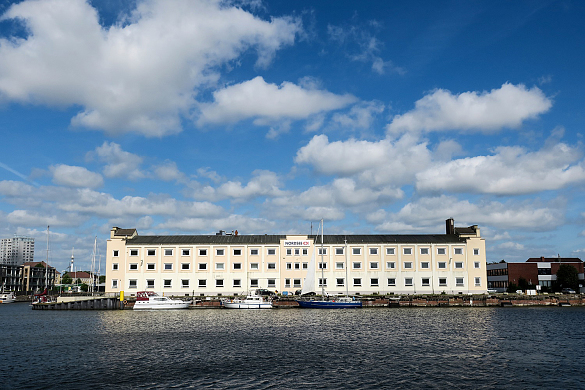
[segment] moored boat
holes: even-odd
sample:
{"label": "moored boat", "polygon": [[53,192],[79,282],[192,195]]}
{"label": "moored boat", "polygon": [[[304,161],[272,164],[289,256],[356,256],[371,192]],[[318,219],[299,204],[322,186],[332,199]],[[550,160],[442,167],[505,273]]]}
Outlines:
{"label": "moored boat", "polygon": [[342,297],[334,299],[326,300],[298,300],[297,302],[301,308],[307,308],[330,309],[356,308],[362,308],[362,302],[349,297]]}
{"label": "moored boat", "polygon": [[1,293],[0,294],[0,304],[3,304],[14,303],[16,299],[14,292],[3,292]]}
{"label": "moored boat", "polygon": [[222,306],[228,309],[272,309],[272,302],[265,300],[263,296],[257,295],[249,295],[244,299],[237,299],[227,300],[222,302]]}
{"label": "moored boat", "polygon": [[163,296],[161,296],[153,292],[147,291],[137,292],[137,298],[133,308],[135,310],[162,310],[183,309],[187,309],[191,303],[191,301],[185,301],[178,299],[173,299]]}

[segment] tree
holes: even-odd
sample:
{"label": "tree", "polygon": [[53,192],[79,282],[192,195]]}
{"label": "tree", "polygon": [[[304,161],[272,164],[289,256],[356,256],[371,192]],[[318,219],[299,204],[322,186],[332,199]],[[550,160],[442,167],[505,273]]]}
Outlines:
{"label": "tree", "polygon": [[579,285],[578,272],[576,268],[568,264],[561,264],[556,274],[556,285],[559,291],[563,288],[571,288],[576,291],[580,290],[579,289]]}
{"label": "tree", "polygon": [[89,286],[87,284],[83,283],[80,287],[83,292],[87,292],[89,288]]}
{"label": "tree", "polygon": [[509,283],[507,290],[508,293],[514,293],[518,290],[518,286],[514,283]]}
{"label": "tree", "polygon": [[101,275],[100,277],[99,275],[99,283],[102,284],[100,283],[105,283],[106,277],[105,275]]}
{"label": "tree", "polygon": [[61,282],[63,283],[61,284],[72,284],[72,280],[71,276],[67,273],[65,273],[62,278]]}
{"label": "tree", "polygon": [[80,278],[78,278],[75,283],[75,284],[80,285],[82,282]]}

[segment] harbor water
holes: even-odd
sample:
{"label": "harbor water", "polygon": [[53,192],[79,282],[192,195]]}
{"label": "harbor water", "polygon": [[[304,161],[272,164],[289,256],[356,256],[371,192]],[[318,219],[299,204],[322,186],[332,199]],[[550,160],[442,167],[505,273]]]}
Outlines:
{"label": "harbor water", "polygon": [[26,304],[0,305],[0,321],[2,328],[0,359],[0,384],[3,389],[129,389],[189,388],[312,389],[346,388],[373,389],[410,389],[414,388],[459,389],[585,388],[581,365],[585,348],[585,307],[447,308],[379,308],[347,310],[289,309],[259,310],[229,310],[207,309],[167,311],[34,311]]}

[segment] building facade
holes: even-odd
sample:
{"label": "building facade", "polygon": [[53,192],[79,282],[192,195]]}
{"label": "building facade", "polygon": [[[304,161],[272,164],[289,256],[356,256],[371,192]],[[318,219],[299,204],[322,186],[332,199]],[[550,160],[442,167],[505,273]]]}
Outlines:
{"label": "building facade", "polygon": [[56,268],[49,266],[44,262],[27,262],[22,267],[22,291],[29,293],[42,292],[45,288],[50,289],[54,288],[56,276]]}
{"label": "building facade", "polygon": [[22,265],[26,262],[30,262],[34,261],[34,238],[26,237],[20,237],[16,236],[12,238],[0,239],[0,264],[13,265]]}
{"label": "building facade", "polygon": [[525,263],[512,263],[502,262],[487,265],[488,288],[493,289],[498,292],[505,292],[510,284],[518,285],[521,278],[525,279],[530,285],[537,285],[550,288],[556,279],[556,274],[560,266],[563,264],[571,265],[577,269],[580,284],[585,285],[584,262],[578,258],[567,258],[557,257],[549,258],[541,257],[539,258],[529,258]]}
{"label": "building facade", "polygon": [[162,292],[167,295],[204,296],[240,295],[260,287],[292,295],[302,288],[313,253],[316,259],[314,291],[320,292],[322,285],[328,294],[343,294],[348,290],[351,295],[364,294],[380,294],[485,293],[487,288],[485,242],[477,226],[458,228],[450,218],[446,224],[446,234],[400,235],[325,235],[321,244],[321,236],[307,235],[242,235],[234,234],[163,236],[140,236],[135,229],[112,228],[110,238],[107,243],[106,278],[106,292],[118,294],[122,291],[131,296],[142,290]]}

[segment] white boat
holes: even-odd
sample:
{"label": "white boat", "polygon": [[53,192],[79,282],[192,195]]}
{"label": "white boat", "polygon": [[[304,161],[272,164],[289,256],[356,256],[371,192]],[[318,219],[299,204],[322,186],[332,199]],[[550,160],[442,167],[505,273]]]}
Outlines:
{"label": "white boat", "polygon": [[164,296],[160,296],[154,292],[146,291],[142,291],[137,293],[137,299],[133,308],[135,310],[160,310],[183,309],[187,309],[190,305],[192,301],[185,301],[178,299],[172,299]]}
{"label": "white boat", "polygon": [[263,296],[257,295],[249,295],[244,299],[237,299],[222,301],[222,306],[228,309],[272,309],[272,302],[265,300]]}
{"label": "white boat", "polygon": [[14,303],[16,299],[15,296],[14,292],[4,292],[0,293],[0,304],[3,304]]}

